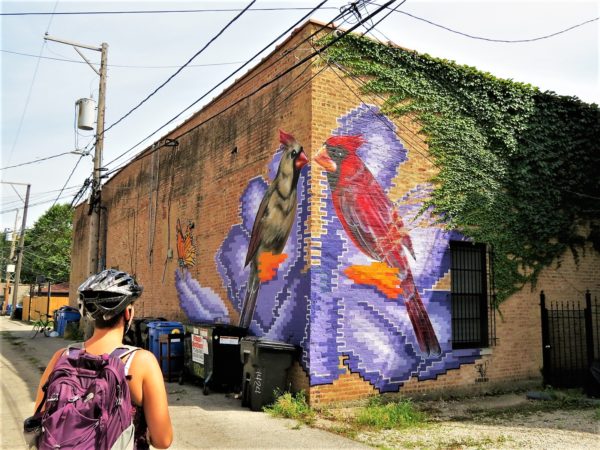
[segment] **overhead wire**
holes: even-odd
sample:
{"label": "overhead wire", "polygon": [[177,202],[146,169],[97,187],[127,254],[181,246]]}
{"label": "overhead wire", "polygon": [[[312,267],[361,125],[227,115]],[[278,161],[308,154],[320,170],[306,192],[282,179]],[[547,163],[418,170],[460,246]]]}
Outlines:
{"label": "overhead wire", "polygon": [[566,28],[559,31],[529,39],[515,39],[511,40],[507,39],[497,39],[478,36],[456,30],[429,20],[404,11],[396,11],[397,13],[405,15],[420,21],[422,21],[431,25],[462,36],[477,40],[499,43],[525,43],[538,41],[554,37],[580,27],[599,20],[600,17],[596,17]]}
{"label": "overhead wire", "polygon": [[[326,49],[334,44],[360,26],[364,21],[369,20],[378,14],[397,0],[389,0],[370,15],[348,29],[338,34],[334,38],[319,49],[304,57],[291,66],[284,70],[273,78],[263,83],[257,88],[233,102],[226,107],[180,134],[171,139],[177,140],[224,113],[261,91],[292,71],[298,67],[306,63]],[[117,169],[113,169],[106,174],[114,173]]]}
{"label": "overhead wire", "polygon": [[[59,57],[38,56],[33,54],[2,49],[0,49],[0,52],[22,56],[38,58],[50,60],[80,64],[88,64],[84,61],[67,58]],[[180,65],[160,65],[156,66],[138,65],[108,64],[107,67],[112,68],[122,68],[145,69],[171,69],[180,67]],[[186,68],[205,67],[219,66],[239,64],[244,61],[233,61],[229,62],[210,63],[200,64],[190,64],[186,66]],[[99,63],[91,63],[94,65],[99,65]]]}
{"label": "overhead wire", "polygon": [[81,155],[78,159],[74,167],[67,178],[64,184],[56,198],[53,203],[51,207],[55,206],[57,202],[61,196],[66,186],[69,182],[82,159],[83,159],[84,155]]}
{"label": "overhead wire", "polygon": [[[323,0],[318,4],[308,13],[298,20],[252,56],[241,66],[236,69],[190,104],[170,119],[115,158],[105,164],[107,166],[117,161],[140,145],[155,134],[176,120],[193,107],[233,77],[265,51],[287,34],[308,17],[323,6],[329,0]],[[234,91],[240,88],[246,84],[282,59],[286,55],[282,55],[266,68],[241,81],[238,85],[234,87]],[[342,15],[337,15],[330,23],[331,23]]]}
{"label": "overhead wire", "polygon": [[31,164],[33,164],[44,161],[62,156],[69,154],[71,154],[71,152],[63,152],[58,154],[30,161],[25,162],[10,166],[7,166],[0,168],[0,170],[4,170],[8,169],[15,168]]}
{"label": "overhead wire", "polygon": [[[34,70],[32,78],[25,101],[24,107],[18,123],[14,139],[6,161],[10,163],[13,154],[19,139],[21,131],[31,98],[32,91],[36,81],[41,59],[46,43],[46,41],[43,41]],[[56,0],[46,28],[46,33],[48,33],[54,17],[59,0]]]}
{"label": "overhead wire", "polygon": [[[49,200],[29,204],[28,207],[38,206],[41,205],[49,203],[54,201],[53,199],[49,199]],[[11,209],[6,209],[0,210],[0,214],[4,214],[16,211],[22,208],[9,208]],[[61,200],[70,197],[70,195],[66,196],[63,196],[57,200]]]}
{"label": "overhead wire", "polygon": [[243,10],[242,10],[223,27],[198,51],[185,63],[181,66],[161,84],[156,88],[152,92],[120,118],[105,129],[103,131],[103,135],[130,115],[152,97],[161,89],[180,73],[188,65],[197,57],[201,54],[232,25],[246,12],[247,12],[256,1],[257,0],[251,0]]}
{"label": "overhead wire", "polygon": [[[68,11],[56,13],[54,15],[116,15],[139,14],[155,14],[204,13],[227,12],[232,12],[243,11],[239,8],[216,8],[212,9],[206,8],[201,9],[185,9],[163,10],[137,10],[125,11],[121,10],[97,11]],[[309,7],[261,7],[251,9],[252,12],[269,11],[299,11],[313,9]],[[12,12],[8,13],[0,13],[0,16],[17,16],[40,15],[47,15],[50,13],[44,12]],[[331,10],[338,9],[337,7],[326,7],[325,9]]]}

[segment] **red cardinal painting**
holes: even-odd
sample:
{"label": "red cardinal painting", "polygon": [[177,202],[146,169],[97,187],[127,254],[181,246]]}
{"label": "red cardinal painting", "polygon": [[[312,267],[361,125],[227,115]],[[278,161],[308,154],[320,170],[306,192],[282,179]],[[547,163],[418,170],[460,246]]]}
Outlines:
{"label": "red cardinal painting", "polygon": [[[357,248],[368,257],[378,262],[378,272],[383,264],[391,268],[396,277],[398,288],[385,290],[388,296],[402,293],[409,317],[421,352],[427,355],[439,355],[441,351],[438,340],[413,279],[406,252],[414,256],[412,242],[399,213],[371,172],[356,153],[358,149],[364,142],[362,136],[334,136],[329,138],[313,160],[325,169],[331,193],[334,210],[346,233]],[[372,269],[369,278],[374,277]],[[382,273],[386,273],[384,265]]]}
{"label": "red cardinal painting", "polygon": [[250,326],[256,306],[256,302],[261,283],[266,282],[274,278],[277,269],[287,256],[282,253],[293,225],[295,218],[297,206],[297,186],[301,170],[309,161],[302,147],[292,135],[280,130],[280,142],[284,147],[277,174],[265,193],[256,215],[246,256],[245,265],[250,264],[251,268],[245,297],[240,314],[239,326],[246,328]]}

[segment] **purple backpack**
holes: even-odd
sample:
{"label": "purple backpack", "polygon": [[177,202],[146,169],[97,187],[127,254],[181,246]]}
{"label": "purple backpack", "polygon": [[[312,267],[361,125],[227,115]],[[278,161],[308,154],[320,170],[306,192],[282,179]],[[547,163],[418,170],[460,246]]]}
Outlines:
{"label": "purple backpack", "polygon": [[133,411],[123,357],[139,349],[127,346],[114,350],[110,355],[106,354],[99,356],[92,355],[79,348],[69,347],[58,360],[43,389],[44,397],[36,413],[37,416],[45,402],[46,407],[41,420],[42,432],[38,442],[38,449],[95,449],[132,448],[134,435],[133,418]]}

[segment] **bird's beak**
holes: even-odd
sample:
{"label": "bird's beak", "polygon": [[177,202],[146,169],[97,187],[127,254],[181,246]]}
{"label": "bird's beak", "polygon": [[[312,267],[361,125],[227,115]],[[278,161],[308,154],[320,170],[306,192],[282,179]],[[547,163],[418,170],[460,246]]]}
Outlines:
{"label": "bird's beak", "polygon": [[306,155],[302,149],[298,155],[295,160],[294,163],[295,168],[298,170],[302,169],[309,161]]}
{"label": "bird's beak", "polygon": [[317,153],[313,160],[323,167],[326,171],[331,172],[335,172],[337,168],[336,164],[330,157],[327,150],[326,146],[323,146]]}

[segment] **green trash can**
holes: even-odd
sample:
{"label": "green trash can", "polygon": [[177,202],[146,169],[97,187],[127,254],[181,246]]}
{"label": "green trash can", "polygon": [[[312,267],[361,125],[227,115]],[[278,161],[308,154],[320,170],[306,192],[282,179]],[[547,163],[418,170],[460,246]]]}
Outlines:
{"label": "green trash can", "polygon": [[240,354],[243,365],[242,396],[242,406],[249,406],[252,411],[261,411],[263,407],[274,402],[276,391],[282,392],[287,389],[287,371],[292,364],[298,349],[293,345],[257,337],[247,337],[241,340]]}
{"label": "green trash can", "polygon": [[241,388],[242,372],[242,365],[239,358],[240,350],[240,339],[247,335],[247,329],[226,324],[187,324],[184,342],[184,358],[185,374],[193,379],[201,380],[203,384],[203,394],[208,395],[209,389],[238,392]]}

